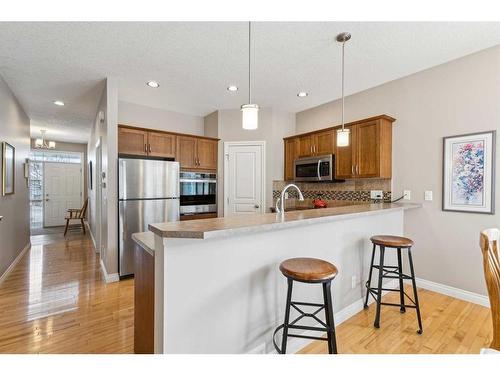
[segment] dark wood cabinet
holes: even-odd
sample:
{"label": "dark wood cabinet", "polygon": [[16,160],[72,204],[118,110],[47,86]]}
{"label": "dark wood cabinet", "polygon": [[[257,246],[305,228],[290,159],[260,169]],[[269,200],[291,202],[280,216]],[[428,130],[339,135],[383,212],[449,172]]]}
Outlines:
{"label": "dark wood cabinet", "polygon": [[173,133],[133,127],[125,125],[119,125],[118,130],[118,153],[124,155],[147,156],[156,157],[173,158],[180,163],[181,168],[199,170],[216,171],[218,164],[218,139],[198,136],[193,136],[185,134]]}
{"label": "dark wood cabinet", "polygon": [[147,132],[137,129],[118,127],[118,152],[124,154],[132,155],[147,156],[148,136]]}
{"label": "dark wood cabinet", "polygon": [[[135,244],[134,255],[134,353],[139,354],[154,354],[154,278],[154,256],[137,244]],[[154,239],[151,238],[149,246],[154,248]]]}
{"label": "dark wood cabinet", "polygon": [[180,162],[181,168],[188,169],[211,170],[217,170],[218,150],[218,140],[205,138],[186,136],[177,136],[177,145],[178,151],[176,160]]}
{"label": "dark wood cabinet", "polygon": [[341,179],[368,178],[392,178],[392,124],[396,119],[386,115],[381,115],[345,124],[350,131],[350,141],[348,147],[336,147],[336,133],[340,126],[336,126],[312,132],[284,138],[284,180],[293,180],[293,163],[296,158],[334,154],[336,161],[336,178]]}

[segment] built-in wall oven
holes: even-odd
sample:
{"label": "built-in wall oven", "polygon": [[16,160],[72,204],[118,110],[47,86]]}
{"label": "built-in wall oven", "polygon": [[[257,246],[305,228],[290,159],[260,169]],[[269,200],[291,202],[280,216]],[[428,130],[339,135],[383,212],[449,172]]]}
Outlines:
{"label": "built-in wall oven", "polygon": [[335,156],[331,154],[327,155],[318,156],[301,158],[294,161],[294,181],[315,182],[323,182],[321,181],[337,182],[344,181],[335,179]]}
{"label": "built-in wall oven", "polygon": [[180,171],[180,212],[181,218],[191,215],[217,213],[217,177],[215,173],[190,172],[184,171]]}

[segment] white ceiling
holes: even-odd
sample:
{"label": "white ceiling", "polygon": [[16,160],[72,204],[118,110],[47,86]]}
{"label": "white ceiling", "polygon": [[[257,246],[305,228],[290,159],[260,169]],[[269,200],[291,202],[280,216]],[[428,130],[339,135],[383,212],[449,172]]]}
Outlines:
{"label": "white ceiling", "polygon": [[[86,141],[103,86],[103,78],[111,76],[118,79],[120,100],[191,114],[204,115],[221,108],[237,108],[247,101],[247,23],[241,22],[86,23],[47,23],[0,23],[0,72],[32,119],[32,134],[38,137],[40,128],[49,129],[48,139],[75,141]],[[355,93],[500,43],[500,23],[444,23],[320,22],[257,22],[252,26],[252,83],[253,101],[263,107],[273,107],[292,112],[300,111],[338,98],[340,94],[340,46],[335,41],[336,33],[350,31],[353,37],[346,47],[346,94]],[[149,80],[158,80],[160,89],[151,89],[144,84]],[[225,88],[230,84],[236,84],[240,89],[237,93],[228,93]],[[66,107],[57,107],[51,103],[58,98],[65,101]],[[310,92],[307,98],[296,97],[298,91]]]}

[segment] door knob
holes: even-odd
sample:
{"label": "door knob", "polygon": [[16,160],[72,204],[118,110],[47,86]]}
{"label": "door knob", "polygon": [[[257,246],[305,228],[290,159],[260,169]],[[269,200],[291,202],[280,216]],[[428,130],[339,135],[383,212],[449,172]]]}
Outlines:
{"label": "door knob", "polygon": [[261,207],[257,204],[256,204],[253,206],[257,209]]}
{"label": "door knob", "polygon": [[44,199],[47,201],[49,201],[49,198]]}

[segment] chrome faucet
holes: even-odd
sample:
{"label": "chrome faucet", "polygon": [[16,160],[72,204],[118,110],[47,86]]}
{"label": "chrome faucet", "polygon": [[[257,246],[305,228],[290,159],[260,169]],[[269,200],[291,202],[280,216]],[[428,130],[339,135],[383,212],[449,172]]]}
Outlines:
{"label": "chrome faucet", "polygon": [[298,186],[294,184],[289,184],[284,187],[284,188],[281,193],[281,197],[277,199],[275,207],[277,213],[281,213],[283,215],[285,211],[285,195],[286,191],[290,188],[295,188],[297,191],[299,195],[299,200],[303,202],[304,198],[303,195]]}

